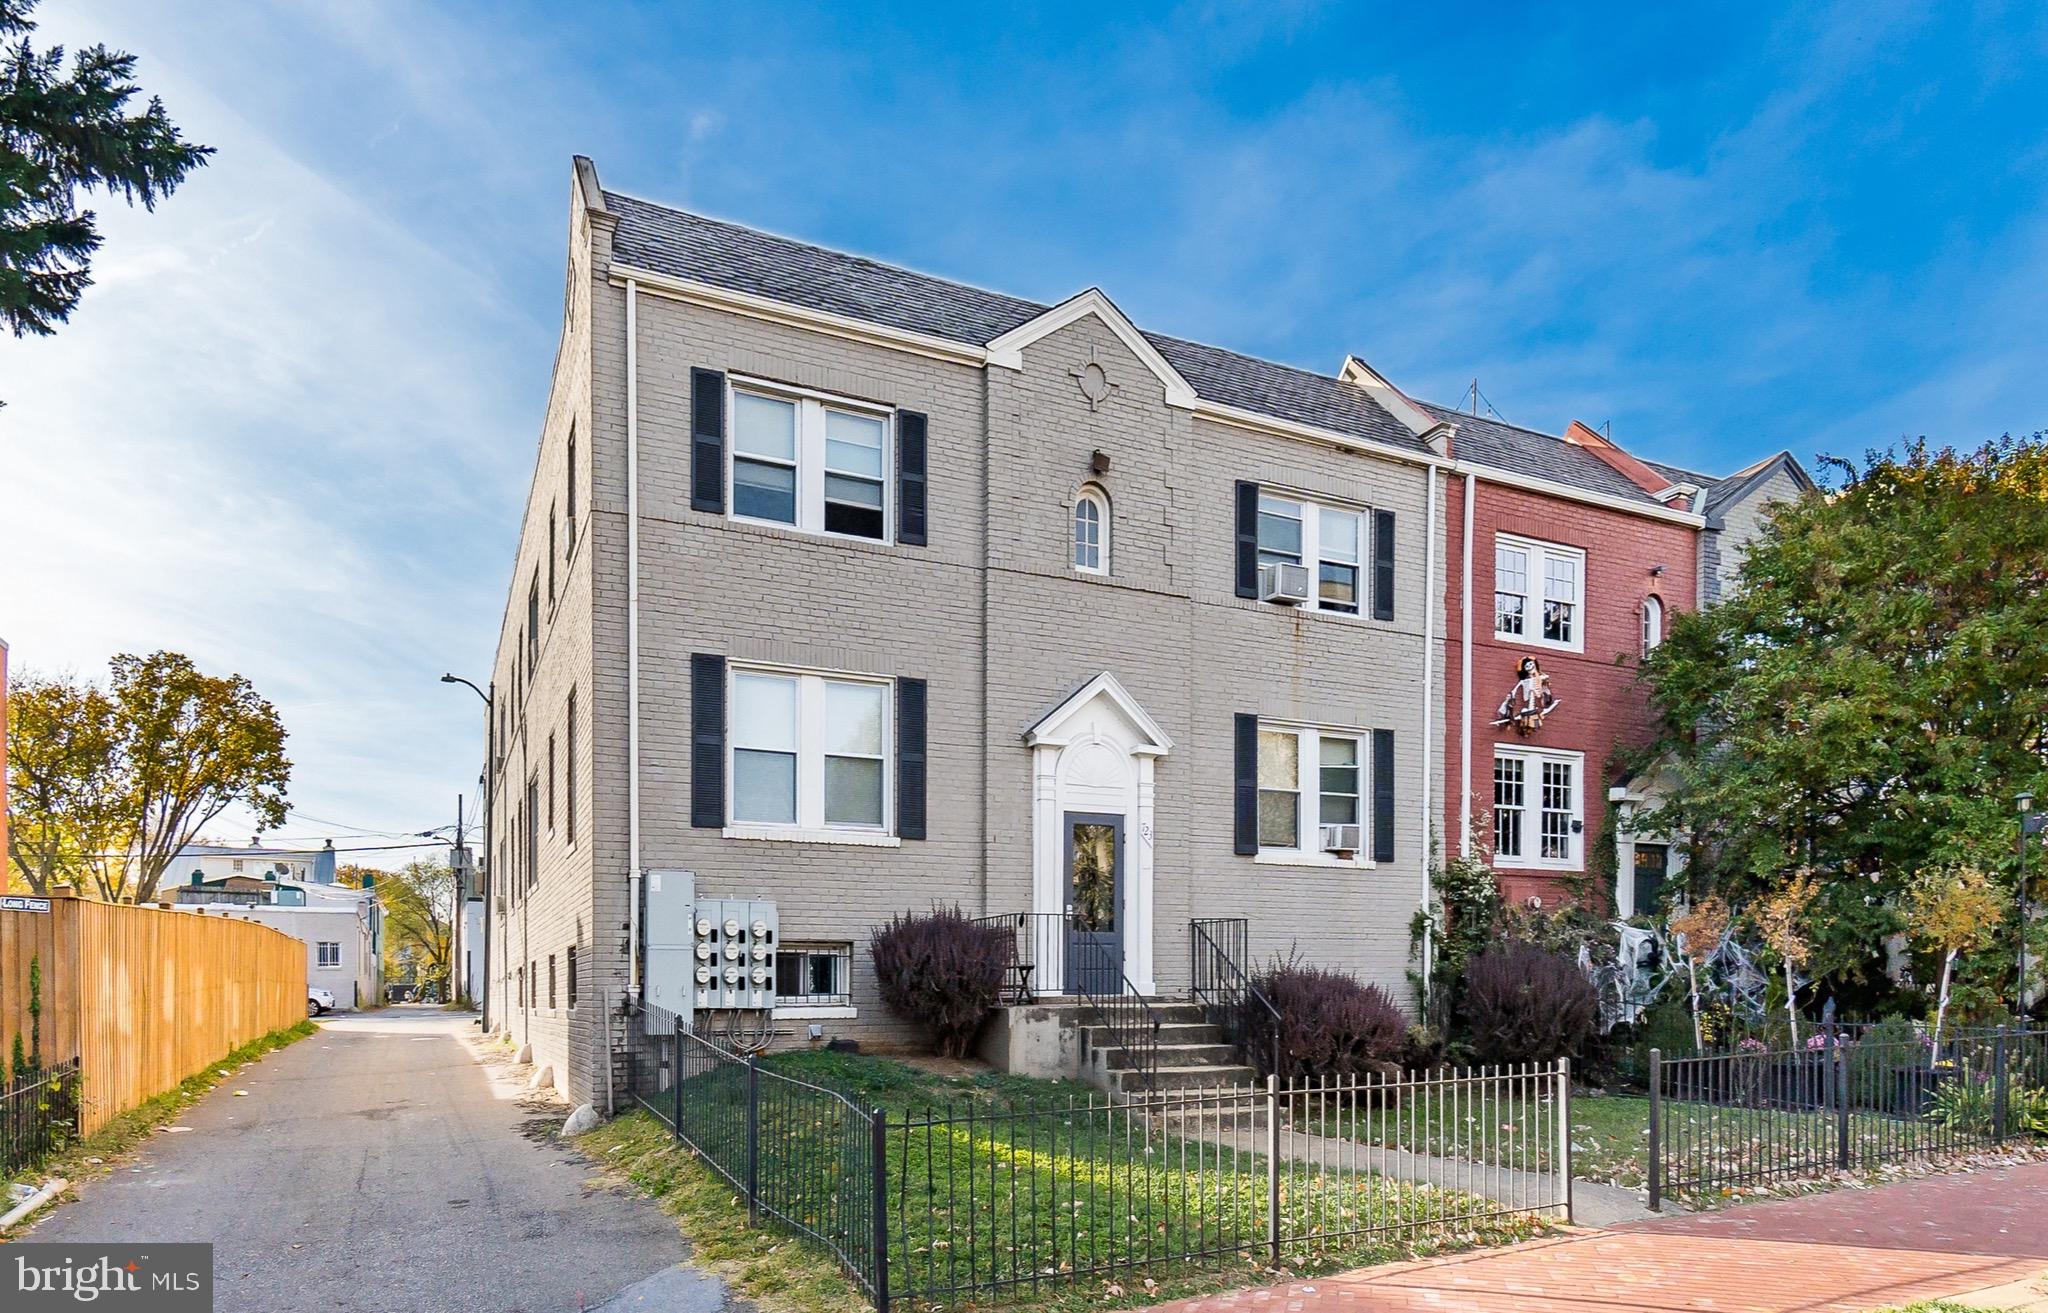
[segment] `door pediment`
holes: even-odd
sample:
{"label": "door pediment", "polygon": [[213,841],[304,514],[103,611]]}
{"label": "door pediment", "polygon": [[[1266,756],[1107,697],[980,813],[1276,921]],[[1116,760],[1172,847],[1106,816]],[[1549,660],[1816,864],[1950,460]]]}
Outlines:
{"label": "door pediment", "polygon": [[1159,757],[1172,751],[1173,741],[1107,670],[1094,677],[1034,723],[1025,733],[1025,740],[1031,747],[1062,747],[1089,738],[1120,740],[1131,755]]}

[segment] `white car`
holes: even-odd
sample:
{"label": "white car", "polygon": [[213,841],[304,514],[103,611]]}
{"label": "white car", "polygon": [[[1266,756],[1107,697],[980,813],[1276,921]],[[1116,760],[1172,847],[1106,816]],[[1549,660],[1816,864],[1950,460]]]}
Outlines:
{"label": "white car", "polygon": [[336,999],[330,990],[321,987],[308,986],[308,1016],[320,1016],[336,1008]]}

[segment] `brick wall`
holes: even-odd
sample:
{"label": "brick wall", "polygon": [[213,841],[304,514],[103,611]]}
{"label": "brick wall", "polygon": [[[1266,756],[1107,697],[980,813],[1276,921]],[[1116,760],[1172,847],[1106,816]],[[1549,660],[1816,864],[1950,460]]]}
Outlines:
{"label": "brick wall", "polygon": [[[1449,851],[1458,850],[1462,798],[1469,794],[1478,850],[1490,851],[1494,746],[1500,744],[1579,751],[1584,754],[1584,832],[1579,870],[1599,869],[1601,847],[1613,844],[1604,822],[1606,788],[1613,782],[1612,759],[1617,748],[1644,744],[1654,732],[1651,713],[1632,664],[1640,650],[1644,599],[1659,596],[1667,614],[1693,609],[1697,595],[1698,529],[1687,525],[1553,497],[1481,480],[1474,491],[1472,534],[1472,704],[1461,705],[1463,487],[1454,483],[1446,529],[1448,576],[1443,830]],[[1571,653],[1494,636],[1495,537],[1502,533],[1580,548],[1585,552],[1582,611],[1586,634],[1583,653]],[[1538,657],[1561,704],[1536,734],[1526,739],[1491,723],[1524,655]],[[1502,868],[1504,890],[1514,901],[1535,895],[1554,905],[1566,873]],[[1470,720],[1471,779],[1462,770],[1461,717]]]}

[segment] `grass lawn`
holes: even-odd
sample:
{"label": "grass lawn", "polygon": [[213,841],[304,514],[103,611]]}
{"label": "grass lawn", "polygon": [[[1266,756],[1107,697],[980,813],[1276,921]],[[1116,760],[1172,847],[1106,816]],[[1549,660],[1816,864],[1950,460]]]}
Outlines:
{"label": "grass lawn", "polygon": [[[886,1109],[887,1246],[892,1292],[922,1304],[1024,1300],[1042,1307],[1071,1298],[1095,1307],[1126,1295],[1165,1297],[1165,1282],[1200,1267],[1211,1289],[1224,1271],[1239,1281],[1273,1280],[1267,1237],[1272,1208],[1263,1156],[1250,1151],[1248,1128],[1196,1129],[1137,1121],[1087,1087],[995,1074],[951,1078],[894,1061],[854,1055],[803,1053],[767,1058],[763,1067],[848,1093],[856,1106]],[[1284,1172],[1279,1202],[1284,1272],[1324,1270],[1525,1238],[1547,1227],[1541,1217],[1493,1215],[1496,1205],[1469,1195],[1368,1174]],[[866,1118],[828,1096],[764,1081],[760,1096],[762,1205],[815,1233],[819,1258],[829,1249],[857,1269],[873,1269],[867,1166],[871,1131]],[[683,1118],[692,1136],[743,1176],[745,1099],[740,1072],[730,1068],[686,1083]],[[722,1183],[712,1191],[730,1211],[733,1187]]]}

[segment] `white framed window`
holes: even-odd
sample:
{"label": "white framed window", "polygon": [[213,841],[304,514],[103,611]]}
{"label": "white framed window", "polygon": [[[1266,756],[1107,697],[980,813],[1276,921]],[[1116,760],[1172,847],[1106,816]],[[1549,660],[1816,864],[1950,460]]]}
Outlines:
{"label": "white framed window", "polygon": [[1076,497],[1073,510],[1072,563],[1076,569],[1086,573],[1107,575],[1110,570],[1110,520],[1108,498],[1101,488],[1091,484],[1083,486]]}
{"label": "white framed window", "polygon": [[851,1006],[851,943],[795,944],[784,942],[776,950],[776,1002],[778,1006]]}
{"label": "white framed window", "polygon": [[735,380],[730,386],[729,486],[732,490],[732,519],[777,524],[828,535],[887,541],[892,530],[887,484],[889,475],[891,415],[886,409],[809,392]]}
{"label": "white framed window", "polygon": [[727,812],[735,826],[886,833],[892,821],[889,804],[891,686],[888,681],[737,666],[731,673]]}
{"label": "white framed window", "polygon": [[[1301,861],[1311,864],[1369,865],[1364,830],[1369,737],[1367,731],[1260,722],[1258,752],[1258,831],[1260,859]],[[1349,846],[1339,848],[1333,841],[1342,838]]]}
{"label": "white framed window", "polygon": [[1261,491],[1259,498],[1257,559],[1260,565],[1284,563],[1308,566],[1313,582],[1310,598],[1301,609],[1356,615],[1360,612],[1365,513],[1359,509],[1342,507],[1290,496]]}
{"label": "white framed window", "polygon": [[316,945],[316,966],[325,968],[341,966],[341,947],[339,941],[318,941]]}
{"label": "white framed window", "polygon": [[1496,745],[1494,761],[1494,854],[1496,866],[1539,869],[1578,870],[1583,866],[1583,754]]}
{"label": "white framed window", "polygon": [[1653,594],[1645,597],[1642,615],[1642,649],[1645,654],[1661,645],[1663,638],[1663,605],[1659,597]]}
{"label": "white framed window", "polygon": [[1495,591],[1496,597],[1495,635],[1513,641],[1574,651],[1584,651],[1583,589],[1585,554],[1578,548],[1501,534],[1496,539]]}

